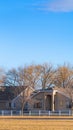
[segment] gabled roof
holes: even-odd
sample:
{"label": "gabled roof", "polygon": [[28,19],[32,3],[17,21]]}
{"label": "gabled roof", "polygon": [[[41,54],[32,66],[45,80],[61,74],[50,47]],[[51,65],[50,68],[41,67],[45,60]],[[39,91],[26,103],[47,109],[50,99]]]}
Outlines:
{"label": "gabled roof", "polygon": [[[2,101],[13,100],[16,96],[17,98],[17,94],[18,95],[22,92],[23,88],[23,86],[0,86],[0,101]],[[28,86],[24,86],[24,89],[28,88],[26,87]]]}
{"label": "gabled roof", "polygon": [[52,88],[48,88],[46,89],[41,89],[33,91],[32,95],[31,93],[31,98],[32,98],[38,94],[41,93],[47,93],[45,92],[52,93],[53,91],[53,89]]}
{"label": "gabled roof", "polygon": [[32,98],[40,93],[46,93],[46,92],[51,94],[53,91],[57,92],[61,94],[66,97],[70,98],[70,97],[67,93],[66,89],[64,88],[54,87],[52,87],[50,88],[45,89],[47,88],[44,89],[40,89],[35,91],[31,94],[31,98]]}
{"label": "gabled roof", "polygon": [[26,86],[28,87],[24,87],[26,88],[20,92],[16,97],[14,97],[12,101],[14,101],[21,96],[24,91],[25,93],[25,90],[29,87],[33,92],[34,90],[35,89],[30,86]]}
{"label": "gabled roof", "polygon": [[14,95],[10,90],[8,87],[7,89],[4,87],[0,89],[0,101],[4,101],[11,100],[13,99]]}

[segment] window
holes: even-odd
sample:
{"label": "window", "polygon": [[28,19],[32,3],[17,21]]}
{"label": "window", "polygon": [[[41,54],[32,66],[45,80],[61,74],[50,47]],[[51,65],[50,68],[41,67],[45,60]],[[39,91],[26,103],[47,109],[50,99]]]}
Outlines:
{"label": "window", "polygon": [[66,106],[67,108],[71,108],[72,106],[72,104],[68,101],[67,100]]}
{"label": "window", "polygon": [[14,107],[15,109],[16,105],[14,102]]}
{"label": "window", "polygon": [[11,102],[9,102],[9,108],[11,108]]}
{"label": "window", "polygon": [[42,104],[43,103],[39,102],[34,104],[34,108],[42,108]]}

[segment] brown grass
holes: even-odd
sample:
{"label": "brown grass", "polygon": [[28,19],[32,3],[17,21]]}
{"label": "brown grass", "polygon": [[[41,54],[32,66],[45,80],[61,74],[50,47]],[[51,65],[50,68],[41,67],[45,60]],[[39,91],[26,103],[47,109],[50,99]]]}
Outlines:
{"label": "brown grass", "polygon": [[53,119],[48,120],[44,119],[42,120],[38,119],[40,120],[36,119],[37,120],[33,119],[35,120],[29,119],[29,120],[22,118],[24,117],[18,118],[20,117],[14,117],[14,120],[12,117],[12,119],[9,117],[5,117],[7,118],[3,117],[1,118],[0,116],[0,130],[73,130],[73,121],[68,119],[66,120],[67,119],[61,120],[55,120],[57,119],[51,120]]}

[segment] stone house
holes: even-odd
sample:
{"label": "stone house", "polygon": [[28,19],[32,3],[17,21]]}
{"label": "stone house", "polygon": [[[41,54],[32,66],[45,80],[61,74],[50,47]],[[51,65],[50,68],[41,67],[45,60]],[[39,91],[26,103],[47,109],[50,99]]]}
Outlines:
{"label": "stone house", "polygon": [[48,110],[52,111],[65,110],[71,109],[70,108],[70,98],[67,94],[65,90],[66,89],[60,88],[54,87],[56,88],[43,89],[35,91],[31,96],[32,102],[31,106],[31,110],[47,110],[50,111]]}
{"label": "stone house", "polygon": [[10,94],[9,90],[14,91],[15,93],[15,89],[13,90],[11,90],[13,88],[9,88],[7,91],[6,89],[2,87],[0,90],[0,110],[10,110],[8,109],[17,110],[21,110],[22,103],[25,99],[24,109],[27,110],[27,109],[30,110],[46,110],[50,111],[48,110],[52,111],[65,110],[69,110],[70,108],[70,100],[71,100],[69,96],[65,90],[64,88],[56,88],[58,87],[49,88],[45,89],[35,90],[29,86],[30,87],[25,87],[24,92],[21,88],[19,92],[18,93],[16,89],[17,94],[11,95],[11,92]]}

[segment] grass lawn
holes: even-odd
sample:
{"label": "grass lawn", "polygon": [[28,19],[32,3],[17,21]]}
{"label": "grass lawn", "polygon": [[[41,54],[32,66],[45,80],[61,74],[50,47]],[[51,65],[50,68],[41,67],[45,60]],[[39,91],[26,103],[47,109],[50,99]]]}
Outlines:
{"label": "grass lawn", "polygon": [[3,117],[1,118],[0,116],[0,130],[73,130],[73,120],[68,120],[70,119],[65,120],[67,119],[62,120],[58,119],[59,120],[55,119],[54,120],[50,119],[51,120],[42,119],[44,120],[40,119],[39,120],[37,119],[24,119],[23,117],[19,118],[20,117],[16,118],[18,117],[14,117],[14,120],[12,116],[11,118],[9,117],[10,118],[6,117],[8,118]]}

